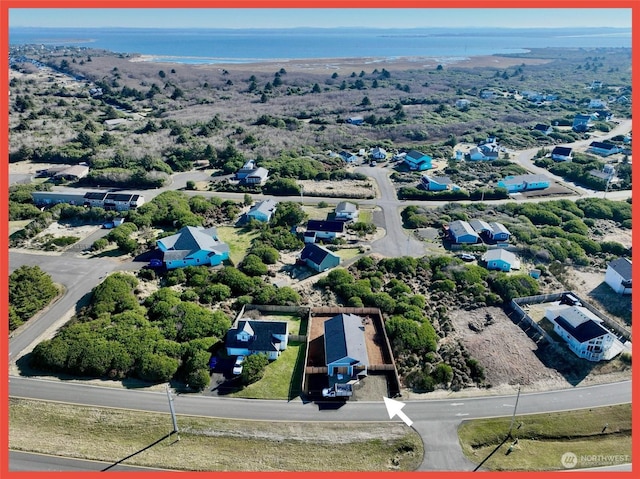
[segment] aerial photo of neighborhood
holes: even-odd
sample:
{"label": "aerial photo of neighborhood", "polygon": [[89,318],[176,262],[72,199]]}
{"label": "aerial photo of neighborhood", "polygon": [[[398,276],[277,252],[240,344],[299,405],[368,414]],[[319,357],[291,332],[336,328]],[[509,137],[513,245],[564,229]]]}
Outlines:
{"label": "aerial photo of neighborhood", "polygon": [[246,10],[246,24],[236,25],[232,12],[148,10],[148,18],[78,10],[74,25],[66,24],[64,12],[11,9],[9,40],[9,187],[8,424],[9,471],[486,471],[631,470],[632,286],[632,157],[631,8],[627,9],[566,11],[545,29],[536,29],[540,10],[519,24],[526,11],[458,12],[496,22],[497,28],[466,28],[431,10],[385,12],[383,25],[376,10],[345,10],[343,23],[327,26],[321,22],[330,11],[299,17],[295,10],[279,12],[273,29],[263,25],[275,12]]}

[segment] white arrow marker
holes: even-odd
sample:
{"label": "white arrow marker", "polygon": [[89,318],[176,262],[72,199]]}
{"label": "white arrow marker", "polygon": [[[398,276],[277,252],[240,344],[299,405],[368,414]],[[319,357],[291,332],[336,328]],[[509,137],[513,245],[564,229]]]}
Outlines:
{"label": "white arrow marker", "polygon": [[464,403],[452,403],[451,406],[459,406],[464,405]]}
{"label": "white arrow marker", "polygon": [[413,421],[407,417],[405,413],[402,412],[402,409],[405,405],[405,403],[398,401],[385,397],[383,397],[385,405],[387,409],[390,419],[397,415],[406,425],[410,427],[413,423]]}

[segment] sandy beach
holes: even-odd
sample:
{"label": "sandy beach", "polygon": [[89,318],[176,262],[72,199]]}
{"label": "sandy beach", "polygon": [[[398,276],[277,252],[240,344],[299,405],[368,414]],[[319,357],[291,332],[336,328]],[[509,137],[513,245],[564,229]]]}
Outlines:
{"label": "sandy beach", "polygon": [[[193,64],[194,67],[207,70],[212,69],[224,69],[230,71],[259,71],[271,72],[275,69],[285,68],[287,71],[296,72],[321,73],[346,71],[350,72],[364,69],[369,70],[377,68],[378,70],[399,71],[416,70],[436,68],[439,64],[444,67],[453,65],[466,68],[485,67],[507,68],[511,66],[524,64],[533,65],[548,63],[549,59],[498,56],[499,55],[487,55],[485,56],[461,57],[400,57],[392,58],[374,57],[352,58],[302,59],[279,59],[242,63],[221,63]],[[162,57],[146,55],[139,55],[130,59],[131,62],[144,62],[166,64],[176,64],[175,62],[163,61]]]}

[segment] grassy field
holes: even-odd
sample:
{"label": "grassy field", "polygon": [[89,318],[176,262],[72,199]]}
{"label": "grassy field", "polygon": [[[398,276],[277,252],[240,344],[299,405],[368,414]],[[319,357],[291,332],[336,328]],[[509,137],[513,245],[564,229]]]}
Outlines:
{"label": "grassy field", "polygon": [[[564,412],[522,416],[517,416],[512,435],[519,440],[509,453],[509,449],[514,441],[510,439],[495,452],[482,467],[490,470],[529,471],[565,470],[561,459],[565,453],[574,453],[577,457],[576,468],[604,466],[631,462],[631,404]],[[509,428],[511,418],[497,418],[467,421],[462,424],[458,432],[463,451],[467,457],[475,463],[479,463],[489,455],[504,439]]]}
{"label": "grassy field", "polygon": [[249,385],[241,390],[228,395],[234,397],[268,399],[292,399],[298,397],[301,391],[302,372],[303,368],[305,349],[305,343],[299,342],[290,342],[279,358],[268,365],[263,378],[257,382]]}
{"label": "grassy field", "polygon": [[18,231],[22,230],[28,224],[33,220],[29,219],[27,220],[26,220],[9,221],[9,235],[11,235]]}
{"label": "grassy field", "polygon": [[[284,422],[260,422],[186,416],[178,415],[179,441],[173,436],[162,440],[172,429],[170,415],[109,408],[93,408],[30,400],[10,399],[10,449],[58,455],[68,457],[115,462],[132,455],[123,464],[151,466],[170,469],[200,471],[344,471],[355,470],[368,471],[415,470],[422,461],[424,451],[420,438],[413,430],[397,422],[366,423]],[[338,447],[335,442],[336,437],[342,438]]]}
{"label": "grassy field", "polygon": [[230,258],[235,265],[239,264],[245,256],[247,251],[251,245],[251,241],[259,234],[255,231],[247,231],[237,228],[226,226],[217,227],[219,239],[229,245],[230,251]]}

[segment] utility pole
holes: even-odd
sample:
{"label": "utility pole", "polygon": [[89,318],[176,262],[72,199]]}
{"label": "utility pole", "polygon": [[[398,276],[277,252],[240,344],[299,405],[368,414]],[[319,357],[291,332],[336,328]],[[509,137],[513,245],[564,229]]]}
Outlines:
{"label": "utility pole", "polygon": [[515,418],[516,411],[518,403],[518,401],[520,393],[520,386],[519,386],[513,413],[509,430],[508,435],[508,437],[511,437],[511,434]]}
{"label": "utility pole", "polygon": [[167,384],[166,390],[168,398],[170,411],[173,425],[173,429],[172,433],[175,433],[177,436],[177,440],[180,440],[178,433],[178,426],[173,403],[173,399],[168,385]]}

